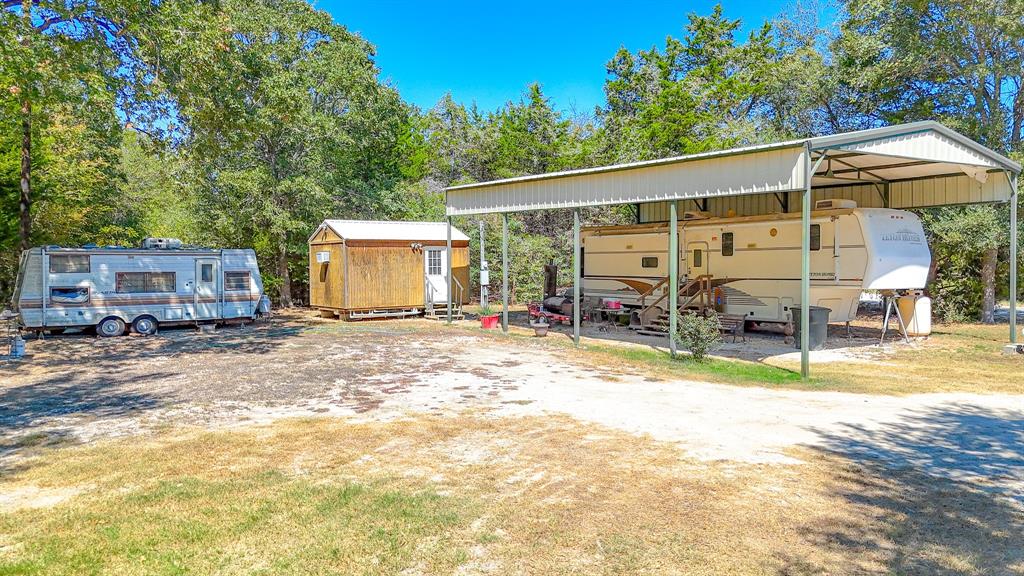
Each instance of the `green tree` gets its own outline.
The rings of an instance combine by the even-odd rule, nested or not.
[[[200,168],[199,195],[204,228],[213,240],[254,246],[272,265],[270,279],[283,306],[291,306],[293,277],[305,274],[305,239],[318,220],[331,215],[351,217],[389,216],[403,210],[395,189],[402,171],[400,152],[408,132],[408,111],[394,90],[378,81],[372,45],[334,22],[329,15],[300,0],[222,1],[222,12],[208,15],[211,21],[192,42],[176,47],[167,66],[174,78],[170,88],[187,131],[190,159]]]
[[[857,0],[844,3],[848,15],[831,47],[845,94],[850,95],[861,117],[880,123],[893,123],[935,118],[1000,152],[1020,152],[1024,135],[1024,37],[1024,3],[1014,0],[932,0],[908,3],[895,0]],[[999,248],[1005,246],[1007,231],[1005,210],[990,205],[967,212],[950,209],[948,215],[930,220],[938,228],[934,236],[940,242],[951,241],[957,251],[963,246],[980,248],[969,252],[979,259],[982,287],[981,317],[984,322],[992,322]],[[991,226],[973,226],[976,221],[989,221]],[[953,282],[936,282],[937,287],[957,284]],[[939,269],[939,275],[959,271]],[[962,226],[954,224],[959,219],[966,219]]]

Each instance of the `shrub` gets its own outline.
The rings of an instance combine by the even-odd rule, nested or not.
[[[678,345],[691,353],[693,359],[697,361],[703,361],[707,356],[709,352],[717,348],[721,343],[718,315],[712,311],[707,317],[691,313],[682,314],[679,319],[679,323],[674,338]]]

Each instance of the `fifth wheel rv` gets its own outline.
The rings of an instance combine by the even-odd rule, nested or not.
[[[139,334],[153,334],[163,325],[254,319],[269,312],[269,300],[265,295],[254,251],[250,249],[215,249],[186,247],[177,239],[152,238],[144,240],[140,248],[108,247],[37,247],[22,252],[12,305],[20,313],[22,325],[28,330],[57,332],[74,327],[94,327],[99,335],[109,337],[123,335],[128,328]]]
[[[698,277],[707,278],[721,312],[759,322],[790,322],[792,308],[800,305],[801,223],[799,213],[749,217],[712,218],[700,213],[687,213],[679,226],[681,286]],[[921,221],[909,211],[857,207],[853,202],[841,200],[818,201],[811,216],[810,275],[810,304],[830,308],[830,322],[847,322],[854,319],[863,290],[902,291],[924,289],[931,260]],[[587,297],[619,299],[626,306],[637,307],[656,301],[667,289],[668,226],[664,223],[629,226],[589,227],[581,231],[583,246],[583,289]]]

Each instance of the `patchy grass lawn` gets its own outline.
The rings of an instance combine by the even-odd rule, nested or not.
[[[811,370],[815,378],[825,383],[825,388],[853,392],[903,394],[937,392],[958,392],[1024,394],[1024,356],[1003,354],[1002,347],[1008,340],[1008,325],[954,324],[950,325],[936,325],[931,336],[910,346],[897,344],[877,362],[839,362],[813,365]],[[787,368],[798,368],[798,364],[779,364]]]
[[[888,472],[818,452],[796,452],[807,464],[795,466],[759,466],[689,461],[673,446],[560,418],[505,419],[464,416],[414,419],[385,423],[354,423],[339,419],[287,420],[268,426],[213,432],[172,430],[160,435],[50,451],[2,477],[0,493],[12,495],[0,505],[0,574],[180,573],[315,574],[1010,574],[1024,574],[1023,513],[987,494],[947,481],[921,477],[908,470]]]
[[[584,338],[580,351],[573,350],[572,341],[565,338],[535,339],[527,330],[512,328],[509,334],[518,344],[570,351],[578,361],[599,366],[628,368],[663,378],[685,379],[746,386],[762,386],[787,389],[899,395],[916,393],[959,392],[1024,394],[1024,379],[1019,377],[1024,367],[1024,357],[1002,354],[1002,348],[1007,340],[1007,325],[960,324],[935,326],[932,336],[908,346],[901,343],[877,351],[877,360],[812,362],[810,379],[805,381],[800,378],[799,362],[769,358],[759,361],[715,357],[706,362],[696,362],[685,356],[674,359],[664,350],[626,342],[614,343]],[[491,338],[504,338],[503,334],[472,328],[463,328]]]

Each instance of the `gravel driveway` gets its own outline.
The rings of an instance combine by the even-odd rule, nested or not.
[[[0,364],[0,471],[42,447],[141,432],[168,425],[233,426],[292,416],[334,415],[368,419],[394,419],[410,412],[448,413],[472,410],[501,415],[558,413],[678,444],[692,458],[757,463],[796,463],[791,447],[804,446],[920,469],[935,475],[961,481],[1024,505],[1024,397],[1003,395],[933,394],[901,397],[746,388],[687,381],[666,381],[622,367],[595,367],[588,355],[524,340],[506,341],[423,321],[410,321],[351,324],[293,316],[247,328],[224,328],[208,335],[188,330],[165,331],[156,337],[105,339],[73,335],[29,341],[30,358],[18,364]]]

